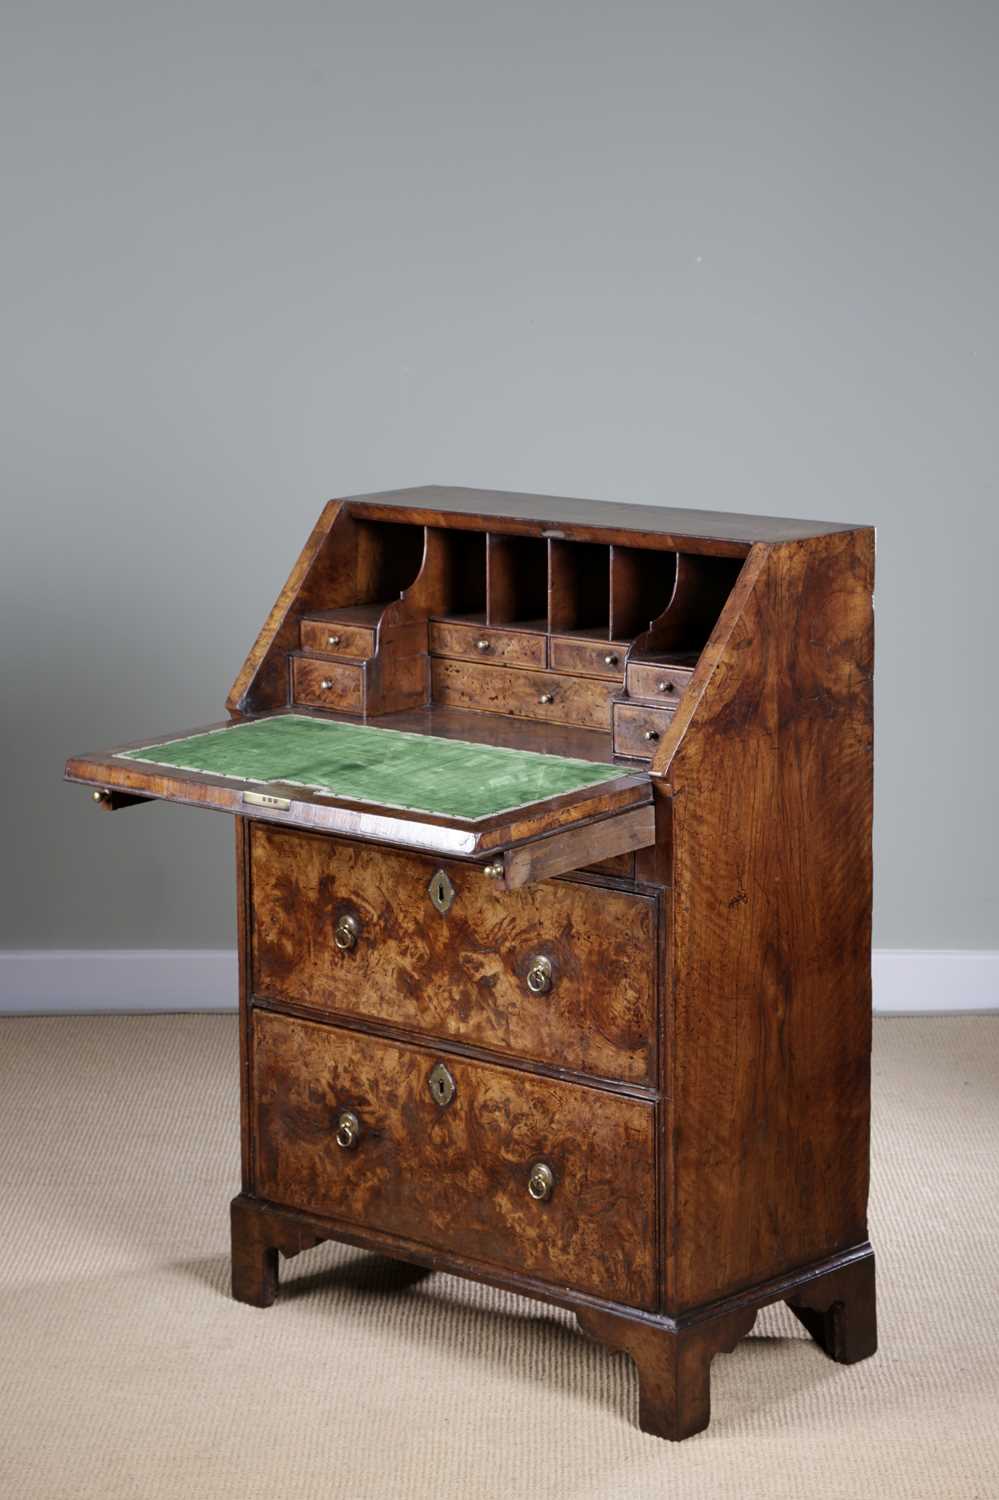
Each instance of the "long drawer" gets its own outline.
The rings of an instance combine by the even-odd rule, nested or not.
[[[503,1268],[642,1308],[656,1306],[655,1239],[655,1106],[650,1102],[259,1010],[254,1011],[252,1050],[252,1111],[256,1193],[269,1201],[403,1237],[488,1267]]]
[[[257,996],[326,1012],[380,1021],[444,1040],[453,1039],[599,1077],[652,1084],[656,1074],[656,904],[654,898],[580,882],[549,880],[503,892],[476,867],[255,823],[251,825],[252,985]]]
[[[436,659],[431,662],[432,695],[435,702],[461,708],[482,710],[526,718],[608,731],[611,725],[612,699],[620,684],[595,678],[521,669],[485,663]]]

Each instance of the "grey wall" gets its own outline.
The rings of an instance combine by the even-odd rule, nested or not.
[[[217,946],[233,941],[231,824],[227,818],[160,806],[107,818],[59,779],[67,753],[210,721],[327,496],[432,481],[874,522],[879,526],[877,936],[883,947],[998,947],[995,850],[996,284],[997,7],[991,3],[606,4],[160,3],[9,5],[0,62],[2,360],[3,858],[0,947]]]

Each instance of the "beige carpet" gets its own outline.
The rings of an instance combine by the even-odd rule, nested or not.
[[[584,1340],[569,1315],[440,1275],[419,1279],[386,1261],[327,1244],[285,1265],[286,1295],[268,1312],[237,1305],[227,1297],[227,1203],[237,1188],[236,1027],[232,1017],[16,1019],[0,1023],[0,1178],[3,1214],[0,1280],[0,1492],[6,1500],[69,1497],[267,1500],[517,1500],[691,1497],[718,1500],[920,1497],[993,1500],[999,1484],[999,1017],[884,1021],[876,1028],[873,1235],[879,1258],[882,1350],[852,1370],[829,1363],[782,1307],[762,1313],[753,1337],[714,1365],[714,1417],[709,1431],[677,1447],[643,1435],[636,1429],[636,1384],[629,1361]]]

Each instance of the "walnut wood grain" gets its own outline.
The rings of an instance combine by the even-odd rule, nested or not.
[[[639,1380],[639,1426],[644,1432],[674,1441],[686,1439],[707,1427],[710,1420],[710,1366],[715,1354],[732,1351],[751,1330],[756,1318],[756,1308],[746,1306],[674,1331],[597,1309],[577,1309],[578,1322],[587,1334],[612,1348],[628,1354],[636,1366]]]
[[[544,538],[489,531],[488,536],[487,563],[487,620],[490,625],[499,625],[532,622],[535,628],[546,630],[548,622],[548,546]]]
[[[255,823],[251,837],[253,986],[256,995],[342,1015],[383,1020],[446,1040],[450,1038],[597,1076],[651,1084],[656,1080],[656,904],[647,897],[580,883],[547,881],[507,893],[473,867],[367,848],[360,844],[294,833]],[[457,895],[447,915],[438,914],[429,899],[430,878],[444,867]],[[535,996],[526,983],[531,961],[541,953],[553,964],[551,991]],[[355,948],[341,952],[332,941],[336,922],[343,912],[354,916],[361,931]]]
[[[788,1306],[816,1342],[830,1358],[839,1363],[852,1364],[876,1354],[878,1344],[875,1281],[875,1256],[871,1252],[836,1270],[799,1285],[791,1296],[785,1298]]]
[[[690,1307],[866,1238],[869,1140],[873,610],[873,532],[859,531],[755,552],[652,764],[672,784],[673,878],[671,912],[672,1112],[670,1309]]]
[[[743,556],[755,542],[770,544],[857,529],[853,523],[804,520],[695,509],[614,503],[568,497],[452,486],[429,485],[346,497],[341,503],[368,517],[397,520],[417,516],[435,525],[454,525],[488,530],[501,529],[512,534],[564,536],[570,532],[587,540],[591,533],[619,545],[652,545],[669,550],[683,549],[704,554]],[[500,529],[493,524],[499,517],[504,521]]]
[[[675,588],[666,608],[635,641],[634,652],[643,656],[658,653],[697,653],[704,646],[715,626],[740,572],[741,563],[728,559],[698,555],[681,551],[678,555]]]
[[[610,596],[611,618],[611,634],[623,640],[632,640],[650,630],[654,621],[664,613],[675,592],[678,566],[677,555],[653,549],[613,545],[611,549]]]
[[[543,633],[510,630],[496,627],[488,627],[483,623],[466,625],[454,622],[431,621],[429,631],[431,652],[438,656],[495,662],[543,669],[547,664],[546,637]]]
[[[361,659],[371,656],[375,651],[376,633],[375,627],[365,627],[347,623],[336,618],[336,611],[329,611],[324,616],[302,620],[300,631],[301,646],[303,650]]]
[[[675,709],[668,707],[654,707],[638,704],[615,702],[613,710],[614,755],[651,761],[659,744],[667,732]]]
[[[364,669],[362,664],[337,662],[327,658],[295,654],[291,656],[292,678],[292,696],[295,703],[361,715],[364,709]]]
[[[678,1439],[708,1421],[710,1358],[746,1333],[756,1307],[783,1298],[829,1357],[848,1364],[876,1349],[874,1259],[865,1237],[869,1139],[871,736],[873,533],[861,527],[425,486],[328,504],[229,694],[236,719],[287,706],[298,660],[330,658],[329,623],[340,622],[364,712],[394,728],[605,761],[655,723],[648,773],[475,822],[391,811],[286,787],[287,808],[261,809],[252,842],[300,838],[300,848],[251,867],[251,833],[239,817],[241,1063],[244,1192],[233,1206],[233,1294],[262,1307],[277,1291],[278,1258],[332,1237],[575,1308],[588,1329],[638,1363],[642,1427]],[[245,814],[244,783],[128,762],[105,752],[70,760],[66,776],[95,788],[110,808],[159,797]],[[597,848],[652,818],[655,839],[593,874]],[[459,1079],[457,1103],[442,1112],[426,1091],[426,1071],[441,1054]],[[365,1135],[355,1154],[331,1144],[331,1116],[345,1101],[358,1109]],[[554,1199],[538,1206],[526,1196],[526,1169],[549,1155],[558,1174]],[[424,889],[444,858],[459,896],[447,918],[432,911]],[[333,833],[365,841],[349,872],[322,867]],[[345,909],[362,923],[358,948],[337,956],[331,926]],[[537,953],[553,963],[553,989],[532,997],[523,979]],[[598,670],[615,643],[629,642],[625,683]],[[571,852],[589,865],[570,880],[545,879]],[[482,661],[483,623],[509,650]],[[325,692],[305,713],[340,718]],[[492,886],[482,872],[487,860],[504,872]],[[506,892],[518,871],[536,883]]]
[[[693,676],[693,667],[683,667],[665,662],[659,663],[629,660],[626,671],[626,685],[628,694],[631,698],[657,704],[675,706]]]
[[[623,680],[628,649],[628,641],[601,640],[592,641],[577,637],[552,636],[549,645],[549,665],[553,671],[612,679],[620,686]]]
[[[435,702],[455,707],[598,729],[608,729],[611,721],[611,700],[618,684],[587,677],[578,677],[479,663],[434,659],[431,664],[432,695]]]
[[[656,1306],[654,1106],[639,1100],[450,1056],[444,1059],[456,1085],[454,1099],[443,1109],[431,1095],[427,1078],[440,1053],[258,1010],[254,1018],[255,1192],[261,1197],[441,1246],[484,1265],[510,1268],[647,1309]],[[548,1202],[536,1202],[526,1190],[530,1169],[539,1159],[551,1165],[555,1187]],[[353,1150],[335,1144],[338,1117],[348,1109],[360,1120],[361,1134]]]
[[[529,884],[565,874],[588,866],[602,857],[647,847],[655,843],[656,829],[654,808],[650,804],[557,833],[551,834],[505,852],[496,863],[502,864],[502,874],[496,880],[497,886],[506,891],[513,891]]]

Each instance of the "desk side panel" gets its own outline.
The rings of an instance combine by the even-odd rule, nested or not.
[[[869,1157],[873,600],[873,531],[862,530],[769,548],[748,573],[740,609],[709,665],[710,676],[667,770],[673,793],[674,880],[671,894],[672,1106],[668,1292],[674,1313],[714,1299],[866,1239]]]

